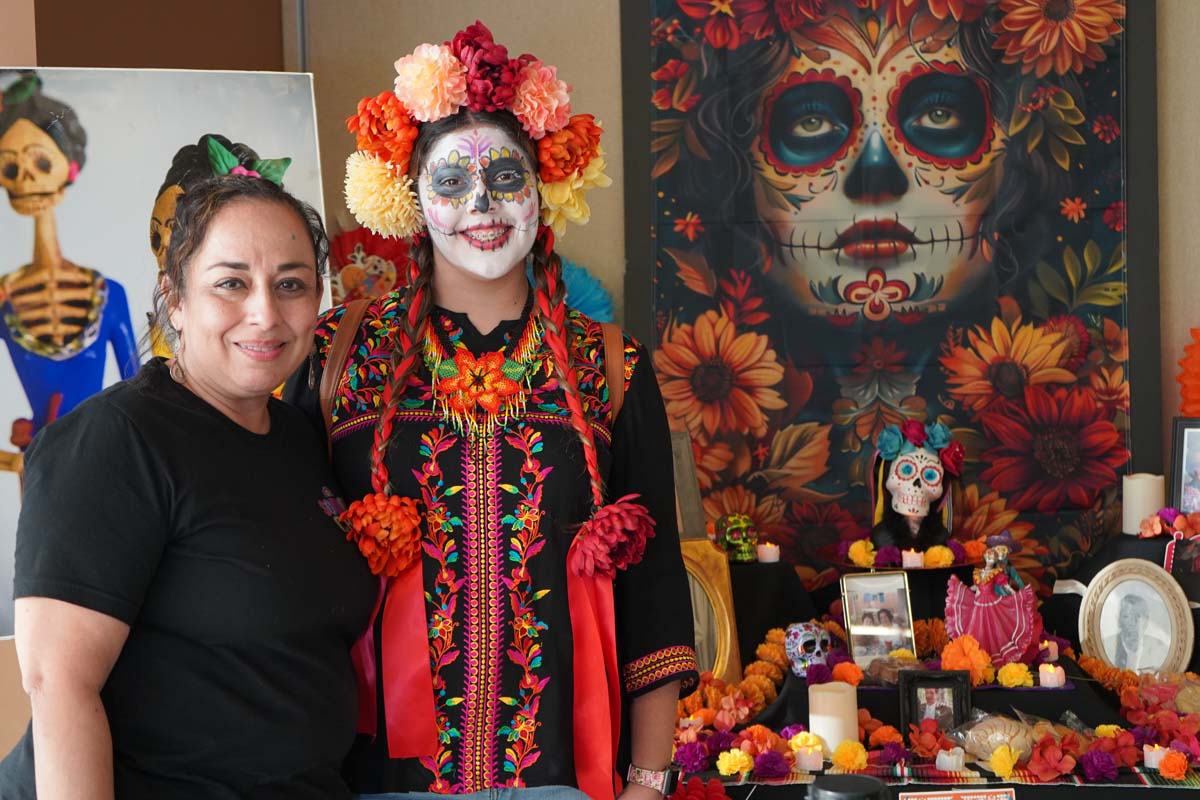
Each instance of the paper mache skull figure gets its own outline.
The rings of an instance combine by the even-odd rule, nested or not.
[[[960,475],[963,457],[963,446],[952,439],[949,429],[939,422],[927,426],[910,420],[901,427],[888,426],[879,434],[872,476],[874,524],[870,537],[876,548],[890,547],[923,550],[947,542],[951,525],[951,481]]]
[[[829,653],[831,640],[828,632],[813,622],[792,623],[787,629],[785,636],[785,650],[794,674],[800,677],[806,677],[809,667],[815,664],[825,664]]]

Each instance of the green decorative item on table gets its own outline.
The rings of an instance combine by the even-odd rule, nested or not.
[[[757,540],[757,535],[752,518],[744,513],[730,513],[719,518],[716,525],[717,540],[726,551],[731,562],[748,563],[756,561],[756,554],[755,547]]]

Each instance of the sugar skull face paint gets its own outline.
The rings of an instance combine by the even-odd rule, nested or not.
[[[476,125],[448,133],[434,143],[418,176],[422,209],[430,236],[439,260],[488,280],[500,278],[519,265],[532,248],[536,235],[539,210],[536,177],[527,156],[511,136],[494,126]]]
[[[993,196],[1005,141],[1000,124],[993,118],[987,85],[967,73],[953,39],[930,52],[919,52],[903,27],[882,29],[876,42],[846,38],[830,48],[831,58],[819,65],[801,55],[793,58],[780,80],[763,95],[760,134],[752,146],[756,207],[778,249],[779,275],[810,314],[851,316],[879,322],[897,316],[907,321],[951,309],[993,279],[980,227]]]

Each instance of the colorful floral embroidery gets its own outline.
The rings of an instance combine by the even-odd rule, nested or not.
[[[660,681],[677,676],[681,673],[696,669],[696,657],[693,648],[685,646],[672,646],[648,654],[623,665],[622,676],[625,692],[630,693],[639,691]]]

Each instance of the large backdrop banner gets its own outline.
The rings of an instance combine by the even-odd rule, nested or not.
[[[838,544],[870,527],[869,474],[876,436],[888,424],[943,422],[967,449],[954,516],[954,536],[966,539],[1008,531],[1022,545],[1011,561],[1045,593],[1110,531],[1117,487],[1130,459],[1122,89],[1123,0],[656,0],[652,32],[656,367],[673,427],[690,431],[707,518],[746,512],[814,589],[835,580]]]
[[[0,635],[12,632],[12,578],[14,537],[20,503],[17,456],[39,429],[113,381],[132,375],[148,356],[147,317],[177,198],[197,181],[211,175],[245,171],[273,179],[320,210],[322,201],[311,75],[267,73],[50,69],[28,70],[0,69],[0,184],[10,202],[0,210],[0,338],[6,346],[0,356],[0,554]]]

